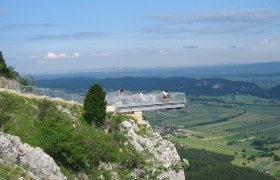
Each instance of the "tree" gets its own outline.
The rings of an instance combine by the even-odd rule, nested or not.
[[[90,88],[85,98],[83,106],[84,112],[84,117],[86,121],[90,123],[94,123],[99,127],[103,125],[105,121],[106,113],[106,107],[107,103],[105,100],[105,92],[100,84],[93,84]]]
[[[0,75],[4,75],[3,76],[5,75],[7,70],[7,66],[5,60],[4,60],[2,52],[0,50]]]
[[[16,79],[18,77],[19,77],[18,71],[17,73],[14,69],[15,68],[10,66],[8,67],[4,59],[2,52],[0,50],[0,76],[3,76],[7,78]]]
[[[0,68],[3,69],[1,68],[6,67],[6,65],[5,61],[3,57],[2,51],[0,51]]]
[[[36,82],[34,78],[31,74],[28,75],[19,77],[19,83],[24,86],[36,86]]]
[[[24,86],[36,86],[36,82],[34,78],[31,74],[28,75],[19,77],[19,83]]]

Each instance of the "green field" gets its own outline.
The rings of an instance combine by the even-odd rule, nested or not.
[[[265,150],[257,150],[251,143],[256,140],[267,141],[272,138],[276,139],[280,139],[280,101],[247,96],[236,95],[235,100],[232,100],[232,96],[210,97],[203,96],[197,97],[190,97],[186,110],[178,111],[154,112],[145,112],[143,117],[155,126],[163,126],[173,127],[173,129],[183,129],[178,136],[175,132],[169,137],[171,140],[190,147],[198,148],[229,155],[234,155],[235,157],[232,163],[239,166],[251,167],[260,171],[269,170],[272,176],[280,176],[280,161],[273,161],[273,157],[258,157]],[[267,152],[272,152],[276,155],[280,156],[280,142],[272,144],[266,144],[262,147],[268,149]],[[258,156],[253,160],[246,160],[252,155]],[[230,141],[233,145],[227,145]],[[276,148],[271,150],[272,146]],[[242,157],[246,154],[246,158]]]

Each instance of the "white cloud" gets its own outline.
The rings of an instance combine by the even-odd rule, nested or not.
[[[35,55],[31,55],[30,58],[33,59],[37,59],[39,57]]]
[[[80,53],[76,52],[72,54],[74,55],[72,56],[76,57],[80,57]]]
[[[156,49],[153,48],[149,49],[144,49],[140,51],[141,53],[150,54],[165,55],[169,54],[169,51],[164,49]]]
[[[48,52],[48,54],[44,57],[47,59],[55,59],[60,58],[65,56],[65,54],[56,54],[52,52]]]
[[[111,56],[113,53],[109,51],[97,51],[92,53],[88,54],[91,56]]]
[[[280,44],[280,38],[266,38],[260,41],[261,46],[262,45],[276,44]]]
[[[29,38],[31,40],[47,40],[64,39],[82,39],[95,38],[106,37],[107,35],[101,32],[79,32],[71,34],[67,34],[49,35],[39,35]],[[18,25],[15,26],[18,28]],[[14,26],[13,24],[12,28]],[[9,27],[10,28],[11,24]],[[20,27],[23,25],[19,26]],[[24,27],[26,26],[25,24]],[[1,30],[1,25],[0,28]]]
[[[41,59],[39,59],[38,62],[40,64],[45,64],[47,62]]]
[[[45,59],[55,59],[70,58],[76,58],[80,57],[80,53],[76,52],[71,55],[72,54],[68,55],[70,54],[60,53],[48,52],[48,53],[45,57]]]
[[[158,50],[158,54],[165,55],[167,55],[169,52],[165,50]]]
[[[227,46],[232,49],[237,49],[244,50],[249,48],[241,46],[232,45]]]

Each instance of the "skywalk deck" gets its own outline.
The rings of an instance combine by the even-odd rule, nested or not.
[[[106,98],[107,104],[115,107],[117,113],[126,113],[140,111],[151,111],[167,109],[174,109],[185,108],[186,104],[186,100],[185,93],[174,92],[170,92],[168,93],[168,97],[164,98],[161,92],[157,92],[146,94],[120,94],[116,92],[112,93],[107,93]]]

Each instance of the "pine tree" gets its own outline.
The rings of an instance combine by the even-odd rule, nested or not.
[[[99,127],[103,125],[105,121],[106,113],[106,106],[107,104],[105,100],[105,92],[100,84],[93,84],[89,90],[84,101],[84,107],[83,105],[84,113],[84,119],[90,123],[94,123]]]
[[[15,71],[14,69],[15,68],[10,66],[8,67],[4,59],[2,52],[0,50],[0,76],[3,76],[7,78],[14,79],[18,78],[19,76],[18,72]]]
[[[4,75],[6,72],[7,66],[3,57],[3,55],[1,51],[0,52],[0,75]]]

